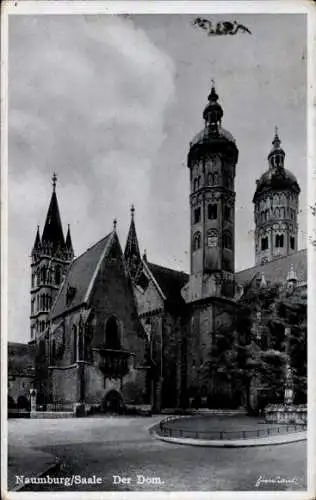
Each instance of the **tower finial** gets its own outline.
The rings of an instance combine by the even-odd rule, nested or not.
[[[132,204],[131,207],[130,212],[131,210],[131,218],[133,219],[134,218],[135,210],[134,204]]]
[[[278,126],[275,126],[275,133],[274,138],[272,142],[272,143],[275,148],[279,148],[281,143],[281,141],[279,137],[278,128]]]
[[[113,223],[113,230],[116,231],[117,224],[117,220],[118,219],[114,218]]]
[[[55,192],[56,189],[57,177],[56,173],[54,171],[52,178],[53,191]]]

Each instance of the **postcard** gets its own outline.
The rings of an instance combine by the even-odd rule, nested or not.
[[[7,2],[2,6],[1,276],[2,458],[2,495],[8,499],[41,497],[149,498],[314,498],[315,354],[315,113],[315,9],[311,2],[119,2],[24,2]]]

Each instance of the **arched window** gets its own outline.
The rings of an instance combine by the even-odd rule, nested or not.
[[[225,232],[223,236],[223,245],[225,249],[227,249],[231,250],[232,248],[232,237],[230,233],[229,232]]]
[[[269,217],[269,210],[265,210],[265,221],[267,221]]]
[[[208,219],[213,220],[217,219],[217,204],[208,204]]]
[[[198,187],[198,181],[196,177],[194,180],[194,191],[197,191]]]
[[[73,325],[73,350],[72,361],[74,364],[77,360],[77,329],[76,325]]]
[[[35,285],[35,273],[32,273],[32,289]]]
[[[261,220],[263,223],[264,219],[264,211],[261,211],[261,215],[260,213],[261,217]]]
[[[193,249],[194,251],[199,249],[201,246],[201,236],[199,232],[198,232],[194,234],[193,239]]]
[[[198,190],[201,186],[201,178],[202,177],[198,176]]]
[[[106,324],[105,331],[105,347],[108,349],[119,349],[121,348],[119,336],[118,324],[116,318],[113,316],[108,319],[108,320]]]
[[[218,172],[214,172],[214,183],[215,185],[218,184]]]

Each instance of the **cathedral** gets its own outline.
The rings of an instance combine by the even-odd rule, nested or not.
[[[223,111],[213,84],[203,113],[204,127],[191,141],[187,157],[188,177],[190,184],[190,275],[148,261],[139,248],[135,220],[135,209],[132,205],[128,236],[123,251],[117,234],[115,219],[111,231],[80,256],[75,257],[69,226],[64,238],[56,191],[56,175],[52,178],[53,190],[42,235],[38,227],[31,255],[31,290],[30,343],[20,350],[33,359],[33,370],[23,374],[23,361],[16,370],[17,345],[9,343],[9,397],[14,405],[19,397],[27,398],[30,386],[37,390],[37,403],[43,407],[58,405],[63,409],[79,403],[87,413],[97,408],[105,411],[110,408],[118,410],[135,405],[149,405],[156,411],[166,408],[209,407],[245,407],[245,396],[233,381],[222,383],[215,377],[210,356],[218,332],[232,332],[240,300],[252,289],[269,289],[275,286],[307,291],[307,250],[298,250],[298,215],[300,187],[294,175],[285,168],[285,154],[276,128],[266,170],[256,182],[253,198],[255,227],[255,266],[235,273],[235,178],[238,173],[238,147],[232,134],[222,127]]]

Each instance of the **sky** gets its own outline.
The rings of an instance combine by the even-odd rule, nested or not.
[[[276,125],[286,154],[286,167],[295,174],[300,185],[299,246],[305,248],[307,183],[306,172],[306,21],[303,14],[204,15],[213,22],[238,20],[253,32],[232,36],[212,37],[192,23],[196,15],[73,15],[9,16],[9,160],[8,164],[9,214],[9,340],[24,342],[29,341],[30,287],[30,255],[38,225],[43,228],[52,190],[51,178],[54,171],[58,174],[57,193],[64,231],[70,223],[74,249],[77,256],[112,230],[114,217],[118,220],[117,230],[123,249],[130,220],[130,204],[136,205],[135,220],[141,251],[146,249],[148,261],[189,272],[189,171],[186,163],[190,140],[204,127],[202,115],[213,78],[224,113],[222,124],[235,137],[239,153],[235,182],[236,196],[236,270],[254,266],[254,227],[252,199],[256,181],[267,168],[267,159]]]

